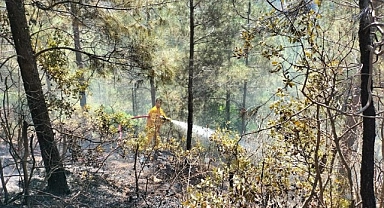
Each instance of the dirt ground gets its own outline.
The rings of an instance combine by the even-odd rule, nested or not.
[[[136,169],[135,166],[135,158],[133,155],[124,158],[119,155],[114,155],[106,157],[102,166],[84,166],[84,164],[74,163],[66,165],[67,179],[71,191],[70,195],[57,197],[43,191],[44,183],[38,175],[43,176],[42,172],[32,179],[30,195],[28,199],[30,205],[23,204],[21,194],[16,195],[13,202],[1,207],[34,207],[39,208],[44,207],[87,208],[100,208],[109,207],[113,208],[128,207],[181,207],[181,200],[183,196],[184,186],[180,181],[182,174],[175,169],[173,156],[165,153],[159,155],[155,160],[152,156],[147,158],[142,156],[137,158]]]

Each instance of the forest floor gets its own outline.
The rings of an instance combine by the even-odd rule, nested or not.
[[[131,207],[181,207],[181,203],[186,187],[187,180],[183,180],[183,175],[188,174],[183,167],[179,169],[182,171],[177,171],[175,165],[175,158],[169,153],[160,153],[155,160],[153,157],[146,159],[142,156],[137,158],[135,164],[135,156],[131,155],[124,158],[117,154],[103,158],[102,166],[86,166],[82,163],[73,163],[66,166],[67,176],[67,180],[70,187],[71,193],[65,196],[55,196],[40,190],[44,190],[43,173],[36,171],[31,181],[31,188],[29,200],[29,205],[25,205],[22,201],[21,193],[15,196],[15,201],[1,207],[37,207],[78,208],[82,207],[97,208],[108,207],[112,208]],[[21,184],[6,185],[14,188],[19,185],[18,191],[22,191]],[[19,181],[13,180],[13,184]],[[2,189],[1,195],[4,194]]]

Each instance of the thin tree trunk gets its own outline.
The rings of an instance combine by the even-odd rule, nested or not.
[[[7,187],[7,183],[4,177],[4,171],[3,173],[4,168],[2,164],[3,161],[1,157],[0,160],[0,177],[2,188],[3,193],[4,191],[4,201],[5,205],[7,203],[9,199],[9,195]],[[0,206],[1,205],[4,203],[0,202]]]
[[[34,125],[46,171],[46,175],[48,179],[48,190],[56,194],[67,194],[69,191],[63,166],[60,155],[54,140],[54,136],[45,100],[34,54],[31,43],[31,39],[25,14],[25,9],[22,0],[5,0],[12,34],[15,45],[16,52],[18,56],[18,61],[29,108]]]
[[[316,124],[317,129],[316,144],[314,154],[315,166],[316,176],[313,183],[311,192],[309,196],[305,201],[303,207],[309,207],[309,204],[316,193],[318,195],[318,199],[320,202],[320,204],[323,204],[323,185],[321,175],[322,172],[319,158],[319,154],[321,139],[321,132],[320,111],[320,105],[317,105],[316,114],[316,120],[317,126]]]
[[[151,69],[152,73],[151,71],[150,82],[150,88],[151,96],[152,106],[156,105],[155,104],[156,96],[156,88],[154,79],[155,73],[154,75],[153,69]]]
[[[246,103],[247,87],[247,81],[244,81],[243,90],[242,108],[241,119],[241,127],[240,134],[243,135],[245,133],[246,129],[245,121],[247,113],[246,110]]]
[[[381,187],[380,204],[380,208],[384,208],[384,183],[382,183]],[[381,137],[384,138],[383,135],[384,137],[384,121],[382,121],[381,124]],[[382,160],[384,159],[384,141],[382,141],[381,146],[381,152],[382,150],[381,154],[383,159]],[[384,163],[382,162],[381,161],[381,165],[382,171],[384,167]],[[383,174],[382,172],[381,174]]]
[[[189,54],[190,52],[189,61],[189,66],[188,70],[189,74],[188,85],[188,116],[187,127],[188,125],[187,132],[187,145],[186,149],[189,150],[192,148],[192,138],[193,118],[193,86],[194,66],[194,25],[194,4],[193,0],[190,0],[190,40],[189,45],[190,43]]]
[[[241,115],[242,115],[241,121],[241,125],[240,134],[243,135],[246,131],[246,126],[245,122],[246,116],[246,105],[247,87],[247,82],[245,79],[243,86],[243,94],[242,107],[242,111]],[[247,27],[249,31],[250,29],[250,17],[251,7],[251,3],[249,0],[248,4],[247,19]],[[248,48],[246,48],[245,51],[246,55],[245,60],[245,64],[248,68],[249,63]]]
[[[231,95],[229,90],[227,90],[226,95],[226,108],[225,112],[226,112],[225,122],[223,126],[228,129],[229,128],[230,118],[230,102],[231,104],[230,99]]]
[[[152,76],[150,78],[150,86],[151,94],[152,106],[154,106],[156,102],[156,94],[155,77],[155,73],[152,67],[151,72]],[[146,0],[146,22],[148,27],[151,27],[149,26],[150,16],[148,4],[148,0]]]
[[[24,193],[24,203],[28,205],[26,206],[30,206],[29,193],[29,183],[30,183],[27,166],[29,154],[28,135],[27,136],[28,127],[28,123],[25,121],[23,121],[22,128],[22,138],[24,151],[22,159],[23,176],[24,180],[24,185],[23,189]]]
[[[363,109],[363,143],[362,147],[361,176],[361,183],[360,196],[361,194],[363,208],[371,208],[376,207],[373,179],[374,179],[374,154],[375,132],[376,128],[374,115],[376,115],[371,93],[372,87],[372,61],[370,46],[372,46],[371,27],[367,26],[371,23],[370,12],[370,0],[359,0],[359,7],[361,12],[359,30],[359,39],[361,56],[360,60],[362,64],[361,75],[361,101]]]
[[[138,83],[136,82],[134,82],[132,86],[132,115],[136,115],[137,114],[136,111],[136,94],[138,86]]]
[[[72,22],[72,26],[74,38],[74,45],[76,52],[75,51],[76,59],[76,63],[79,70],[81,70],[84,68],[81,53],[80,51],[81,49],[80,37],[79,20],[77,19],[78,11],[77,5],[75,3],[71,3],[71,10],[73,17]],[[85,90],[83,89],[79,91],[80,101],[80,105],[82,109],[86,106],[86,97]],[[83,74],[79,79],[81,86],[83,86],[85,80]]]

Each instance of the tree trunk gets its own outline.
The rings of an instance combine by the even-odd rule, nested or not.
[[[242,106],[241,123],[240,134],[243,135],[246,131],[246,125],[245,121],[247,112],[246,111],[246,105],[247,87],[247,82],[245,79],[243,86],[243,95]],[[248,32],[250,29],[250,22],[251,4],[249,0],[248,4],[247,19]],[[246,55],[245,60],[245,64],[248,68],[249,64],[249,59],[248,52],[248,48],[246,48],[245,51]]]
[[[155,77],[154,79],[155,73],[154,74],[153,69],[151,69],[150,84],[150,88],[151,98],[152,106],[156,105],[155,104],[156,98],[156,92],[155,79],[154,81]]]
[[[241,124],[240,133],[242,135],[244,134],[246,130],[246,126],[245,121],[247,112],[246,111],[246,103],[247,87],[247,81],[244,81],[243,90],[242,108],[241,120]]]
[[[71,10],[73,17],[72,22],[72,26],[74,38],[74,45],[76,52],[75,51],[76,59],[76,63],[79,70],[81,70],[84,68],[81,53],[80,51],[81,49],[80,37],[79,20],[77,19],[78,11],[77,5],[75,3],[71,3]],[[80,101],[80,105],[83,110],[86,105],[86,95],[84,89],[83,89],[79,91]],[[85,80],[83,74],[79,79],[81,86],[83,86]]]
[[[226,114],[225,118],[225,122],[223,126],[224,128],[229,129],[230,126],[229,125],[231,117],[230,116],[230,107],[231,101],[230,103],[231,95],[229,90],[227,90],[226,95],[225,116]]]
[[[28,104],[38,140],[48,180],[48,190],[56,194],[67,194],[69,191],[63,166],[59,152],[55,144],[53,131],[52,129],[50,120],[42,89],[42,85],[40,80],[36,62],[32,48],[31,41],[26,18],[24,5],[22,0],[6,0],[6,6],[8,13],[12,35],[14,41],[16,52],[18,56],[18,62],[20,69]]]
[[[194,5],[193,0],[190,0],[190,40],[189,45],[190,43],[189,54],[189,66],[188,70],[189,74],[188,85],[188,116],[187,127],[188,125],[187,132],[187,145],[186,149],[189,150],[192,148],[192,138],[193,118],[193,86],[194,66],[194,15]]]
[[[361,75],[361,101],[363,109],[363,144],[362,148],[361,175],[361,187],[360,192],[362,199],[363,208],[369,208],[376,207],[373,179],[374,179],[374,155],[375,131],[375,120],[374,116],[376,115],[371,93],[372,87],[372,65],[369,46],[372,46],[371,27],[367,27],[371,23],[370,12],[370,0],[359,0],[359,6],[361,13],[359,29],[359,40],[361,57],[360,60],[362,64]]]

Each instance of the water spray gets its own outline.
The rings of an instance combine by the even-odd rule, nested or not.
[[[206,139],[210,139],[209,138],[215,131],[207,127],[203,127],[198,125],[193,125],[192,132],[195,135]],[[174,125],[179,126],[182,130],[187,131],[188,127],[188,124],[185,122],[174,120],[164,116],[160,116],[160,120],[161,119],[164,121],[169,121],[173,123]],[[136,116],[130,118],[132,119],[147,118],[150,116],[146,115],[140,115]]]
[[[193,125],[192,132],[194,134],[198,136],[202,137],[206,139],[210,139],[209,138],[215,131],[209,128],[196,125]],[[187,131],[188,127],[188,124],[185,122],[178,121],[174,120],[170,120],[172,123],[180,127],[185,131]]]

